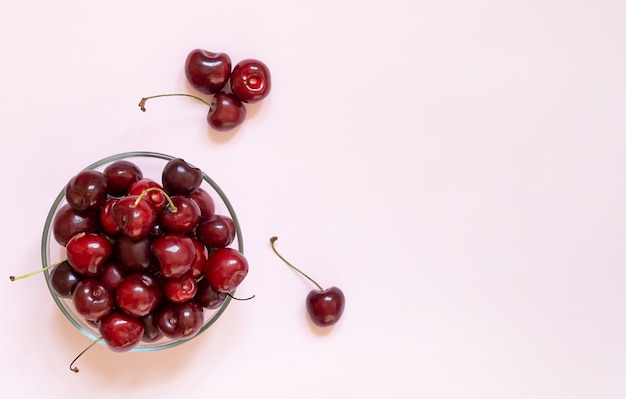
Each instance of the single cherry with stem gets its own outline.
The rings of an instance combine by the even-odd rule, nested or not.
[[[201,102],[208,106],[209,110],[207,116],[207,121],[210,127],[217,131],[223,132],[231,130],[242,124],[246,116],[246,107],[238,98],[231,93],[223,91],[220,91],[213,96],[211,103],[197,96],[184,93],[161,94],[142,98],[138,105],[143,112],[146,112],[145,103],[149,100],[154,98],[165,97],[180,96],[192,98]]]
[[[319,289],[310,291],[306,298],[306,303],[307,311],[313,323],[320,327],[327,327],[335,324],[341,317],[343,313],[345,305],[345,297],[342,291],[335,286],[325,289],[314,280],[302,271],[293,265],[288,261],[276,250],[275,243],[278,237],[274,236],[270,238],[271,246],[276,255],[294,270],[306,278],[315,285]]]

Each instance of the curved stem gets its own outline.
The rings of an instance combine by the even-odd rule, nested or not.
[[[302,275],[314,284],[315,284],[320,291],[323,291],[323,288],[314,280],[302,271],[293,265],[289,262],[276,250],[275,245],[275,241],[279,238],[275,236],[274,236],[270,238],[270,242],[273,250],[278,257],[289,266],[296,271]]]
[[[64,262],[66,260],[63,260],[52,264],[30,273],[18,276],[12,276],[14,275],[9,276],[10,280],[14,281],[26,278],[40,273],[46,270],[48,270]]]
[[[144,112],[146,111],[145,104],[149,99],[157,98],[162,97],[167,97],[178,96],[189,97],[197,100],[203,103],[209,107],[210,108],[211,108],[211,104],[205,100],[197,96],[189,94],[181,93],[174,93],[170,94],[164,94],[156,95],[145,97],[141,99],[138,105],[143,113]]]
[[[152,187],[145,189],[138,197],[133,204],[133,208],[137,206],[143,197],[149,192],[154,191],[158,191],[162,193],[165,197],[171,209],[172,213],[176,213],[177,212],[177,208],[170,197],[165,191],[158,187]]]
[[[104,338],[101,336],[92,342],[91,344],[78,354],[70,364],[69,369],[78,374],[79,370],[78,368],[73,366],[76,361],[88,350],[94,346],[96,344]]]

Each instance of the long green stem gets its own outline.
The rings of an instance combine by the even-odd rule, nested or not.
[[[20,280],[40,273],[46,270],[48,270],[64,262],[66,260],[63,260],[47,266],[32,272],[23,275],[17,276],[12,276],[14,275],[9,276],[10,280],[13,281]]]
[[[70,364],[70,368],[73,372],[78,373],[79,372],[79,368],[73,366],[76,361],[88,350],[98,343],[100,341],[104,338],[101,336],[92,342],[91,344],[78,354]]]
[[[279,238],[275,236],[274,236],[270,238],[270,242],[273,250],[278,257],[285,263],[293,269],[302,275],[314,284],[315,284],[320,291],[323,291],[323,288],[314,280],[305,273],[293,265],[288,261],[276,250],[275,245],[275,241]]]
[[[183,93],[173,93],[171,94],[164,94],[156,95],[145,97],[141,99],[138,105],[140,107],[141,111],[146,112],[145,103],[150,99],[162,97],[167,97],[178,96],[189,97],[197,100],[205,104],[210,108],[211,104],[207,101],[197,96],[189,94]]]

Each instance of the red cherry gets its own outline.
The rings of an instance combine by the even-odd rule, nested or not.
[[[70,239],[67,244],[66,249],[67,260],[74,269],[80,274],[84,276],[95,277],[100,275],[106,261],[110,258],[113,251],[113,246],[107,237],[103,235],[95,233],[79,233]]]
[[[232,93],[241,101],[247,103],[254,103],[260,101],[269,95],[271,88],[271,77],[269,69],[263,62],[253,59],[245,59],[236,64],[232,71],[230,79]]]
[[[223,292],[230,292],[238,287],[247,275],[249,267],[246,259],[242,253],[237,250],[230,248],[219,248],[210,254],[205,265],[205,269],[204,273],[209,283],[216,291]]]
[[[167,233],[155,239],[151,248],[153,254],[158,261],[161,275],[165,278],[172,278],[179,277],[191,271],[193,265],[197,258],[196,247],[191,237],[176,233]]]
[[[158,215],[157,211],[148,199],[142,198],[138,195],[129,195],[119,199],[111,211],[114,219],[119,226],[122,234],[133,240],[139,240],[148,236],[152,230],[157,220]]]
[[[224,88],[231,74],[231,59],[226,53],[216,53],[200,49],[194,49],[188,55],[185,61],[185,74],[188,81],[193,88],[205,94],[213,94]]]
[[[155,310],[159,303],[162,297],[162,289],[160,283],[152,275],[143,273],[141,274],[132,274],[124,278],[120,283],[115,291],[115,303],[120,310],[129,315],[137,317],[143,317]]]
[[[336,287],[331,287],[327,289],[323,289],[316,281],[287,261],[275,248],[275,242],[278,238],[274,236],[269,239],[273,250],[278,257],[290,267],[316,285],[319,290],[313,290],[309,292],[306,298],[306,305],[307,311],[312,322],[319,327],[327,327],[333,325],[338,322],[342,315],[345,307],[345,297],[342,291]]]
[[[214,95],[210,105],[210,109],[207,116],[207,122],[214,130],[222,132],[231,130],[237,127],[245,120],[246,114],[246,109],[242,102],[233,94],[227,92],[221,91]]]
[[[130,350],[136,346],[142,339],[144,331],[144,326],[141,319],[116,311],[114,311],[106,317],[100,322],[99,331],[109,349],[115,352],[125,352]]]

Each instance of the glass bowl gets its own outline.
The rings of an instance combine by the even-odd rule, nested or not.
[[[103,171],[106,166],[117,160],[127,160],[133,162],[142,170],[144,177],[160,182],[162,170],[166,163],[177,157],[155,152],[127,152],[110,156],[95,162],[83,169]],[[53,203],[48,214],[43,231],[41,245],[42,264],[44,268],[62,261],[66,259],[65,248],[56,242],[53,235],[53,222],[57,211],[66,203],[65,196],[65,187],[63,187]],[[162,350],[176,346],[197,337],[214,324],[227,308],[231,300],[231,296],[227,296],[221,306],[216,309],[203,308],[204,323],[198,333],[187,339],[176,340],[164,337],[154,342],[141,342],[130,350],[134,352],[142,352]],[[235,240],[228,246],[243,252],[243,243],[239,221],[231,204],[226,195],[216,183],[198,166],[203,172],[203,179],[201,187],[211,195],[215,204],[215,213],[228,216],[232,219],[236,231]],[[43,273],[48,287],[53,299],[61,311],[76,328],[91,340],[97,340],[100,335],[95,324],[87,321],[78,313],[74,306],[71,298],[61,298],[54,291],[51,285],[49,269],[45,269]],[[99,340],[99,344],[105,344],[103,340]],[[186,161],[189,165],[194,166],[192,162]],[[68,181],[72,177],[68,175]]]

